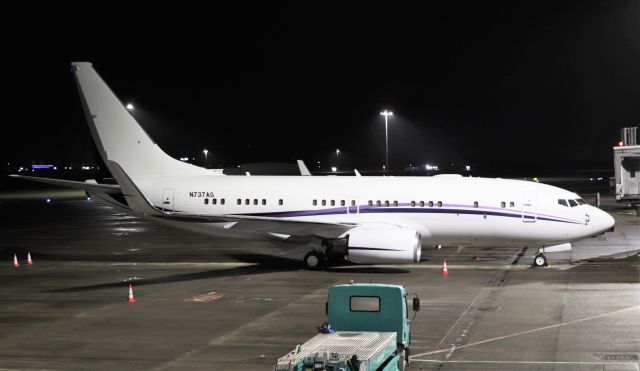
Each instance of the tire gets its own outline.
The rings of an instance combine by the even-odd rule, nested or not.
[[[541,254],[537,254],[534,258],[533,265],[536,267],[540,267],[547,266],[547,259],[545,255]]]
[[[398,369],[399,371],[403,371],[407,368],[408,364],[407,357],[408,359],[408,354],[404,347],[401,346],[397,349],[399,350],[398,357],[399,355],[398,364]]]
[[[317,270],[321,268],[324,264],[324,257],[319,253],[315,251],[310,251],[312,252],[307,253],[304,258],[304,262],[306,267],[311,270]]]

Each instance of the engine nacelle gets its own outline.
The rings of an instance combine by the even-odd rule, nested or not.
[[[419,262],[421,257],[421,235],[415,229],[385,225],[365,225],[354,228],[348,232],[347,245],[347,256],[348,260],[356,263],[369,264],[402,263],[410,263]]]

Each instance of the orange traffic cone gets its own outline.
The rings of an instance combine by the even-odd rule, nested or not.
[[[127,301],[130,303],[132,303],[136,301],[134,297],[132,288],[132,284],[130,282],[129,286],[129,290],[128,299]]]
[[[33,263],[30,253],[31,252],[28,252],[27,259],[27,263],[28,265],[32,265]]]
[[[20,266],[17,258],[17,256],[14,252],[13,267],[18,267]]]
[[[448,272],[446,260],[445,258],[443,265],[443,268],[441,274],[444,275],[448,275]]]

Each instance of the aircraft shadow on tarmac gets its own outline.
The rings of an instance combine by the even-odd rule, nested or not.
[[[137,286],[151,285],[218,278],[241,276],[257,274],[282,272],[300,270],[304,269],[301,262],[296,259],[260,254],[233,254],[228,256],[244,263],[252,263],[252,265],[236,267],[227,269],[218,269],[164,276],[146,279],[127,280],[84,286],[72,287],[45,291],[48,292],[77,292],[116,288],[121,287],[126,284],[133,283]],[[338,267],[329,267],[325,271],[336,272],[370,274],[394,274],[409,273],[409,270],[381,267],[359,266],[345,266],[344,268]],[[321,271],[313,273],[321,274]]]

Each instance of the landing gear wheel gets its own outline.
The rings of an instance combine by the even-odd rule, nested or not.
[[[546,266],[548,265],[546,256],[545,255],[540,253],[541,254],[537,254],[534,258],[533,265],[536,267],[541,267]]]
[[[304,258],[304,262],[307,268],[311,270],[317,270],[321,268],[324,262],[324,258],[320,253],[315,251],[310,251],[312,252],[307,253]]]

